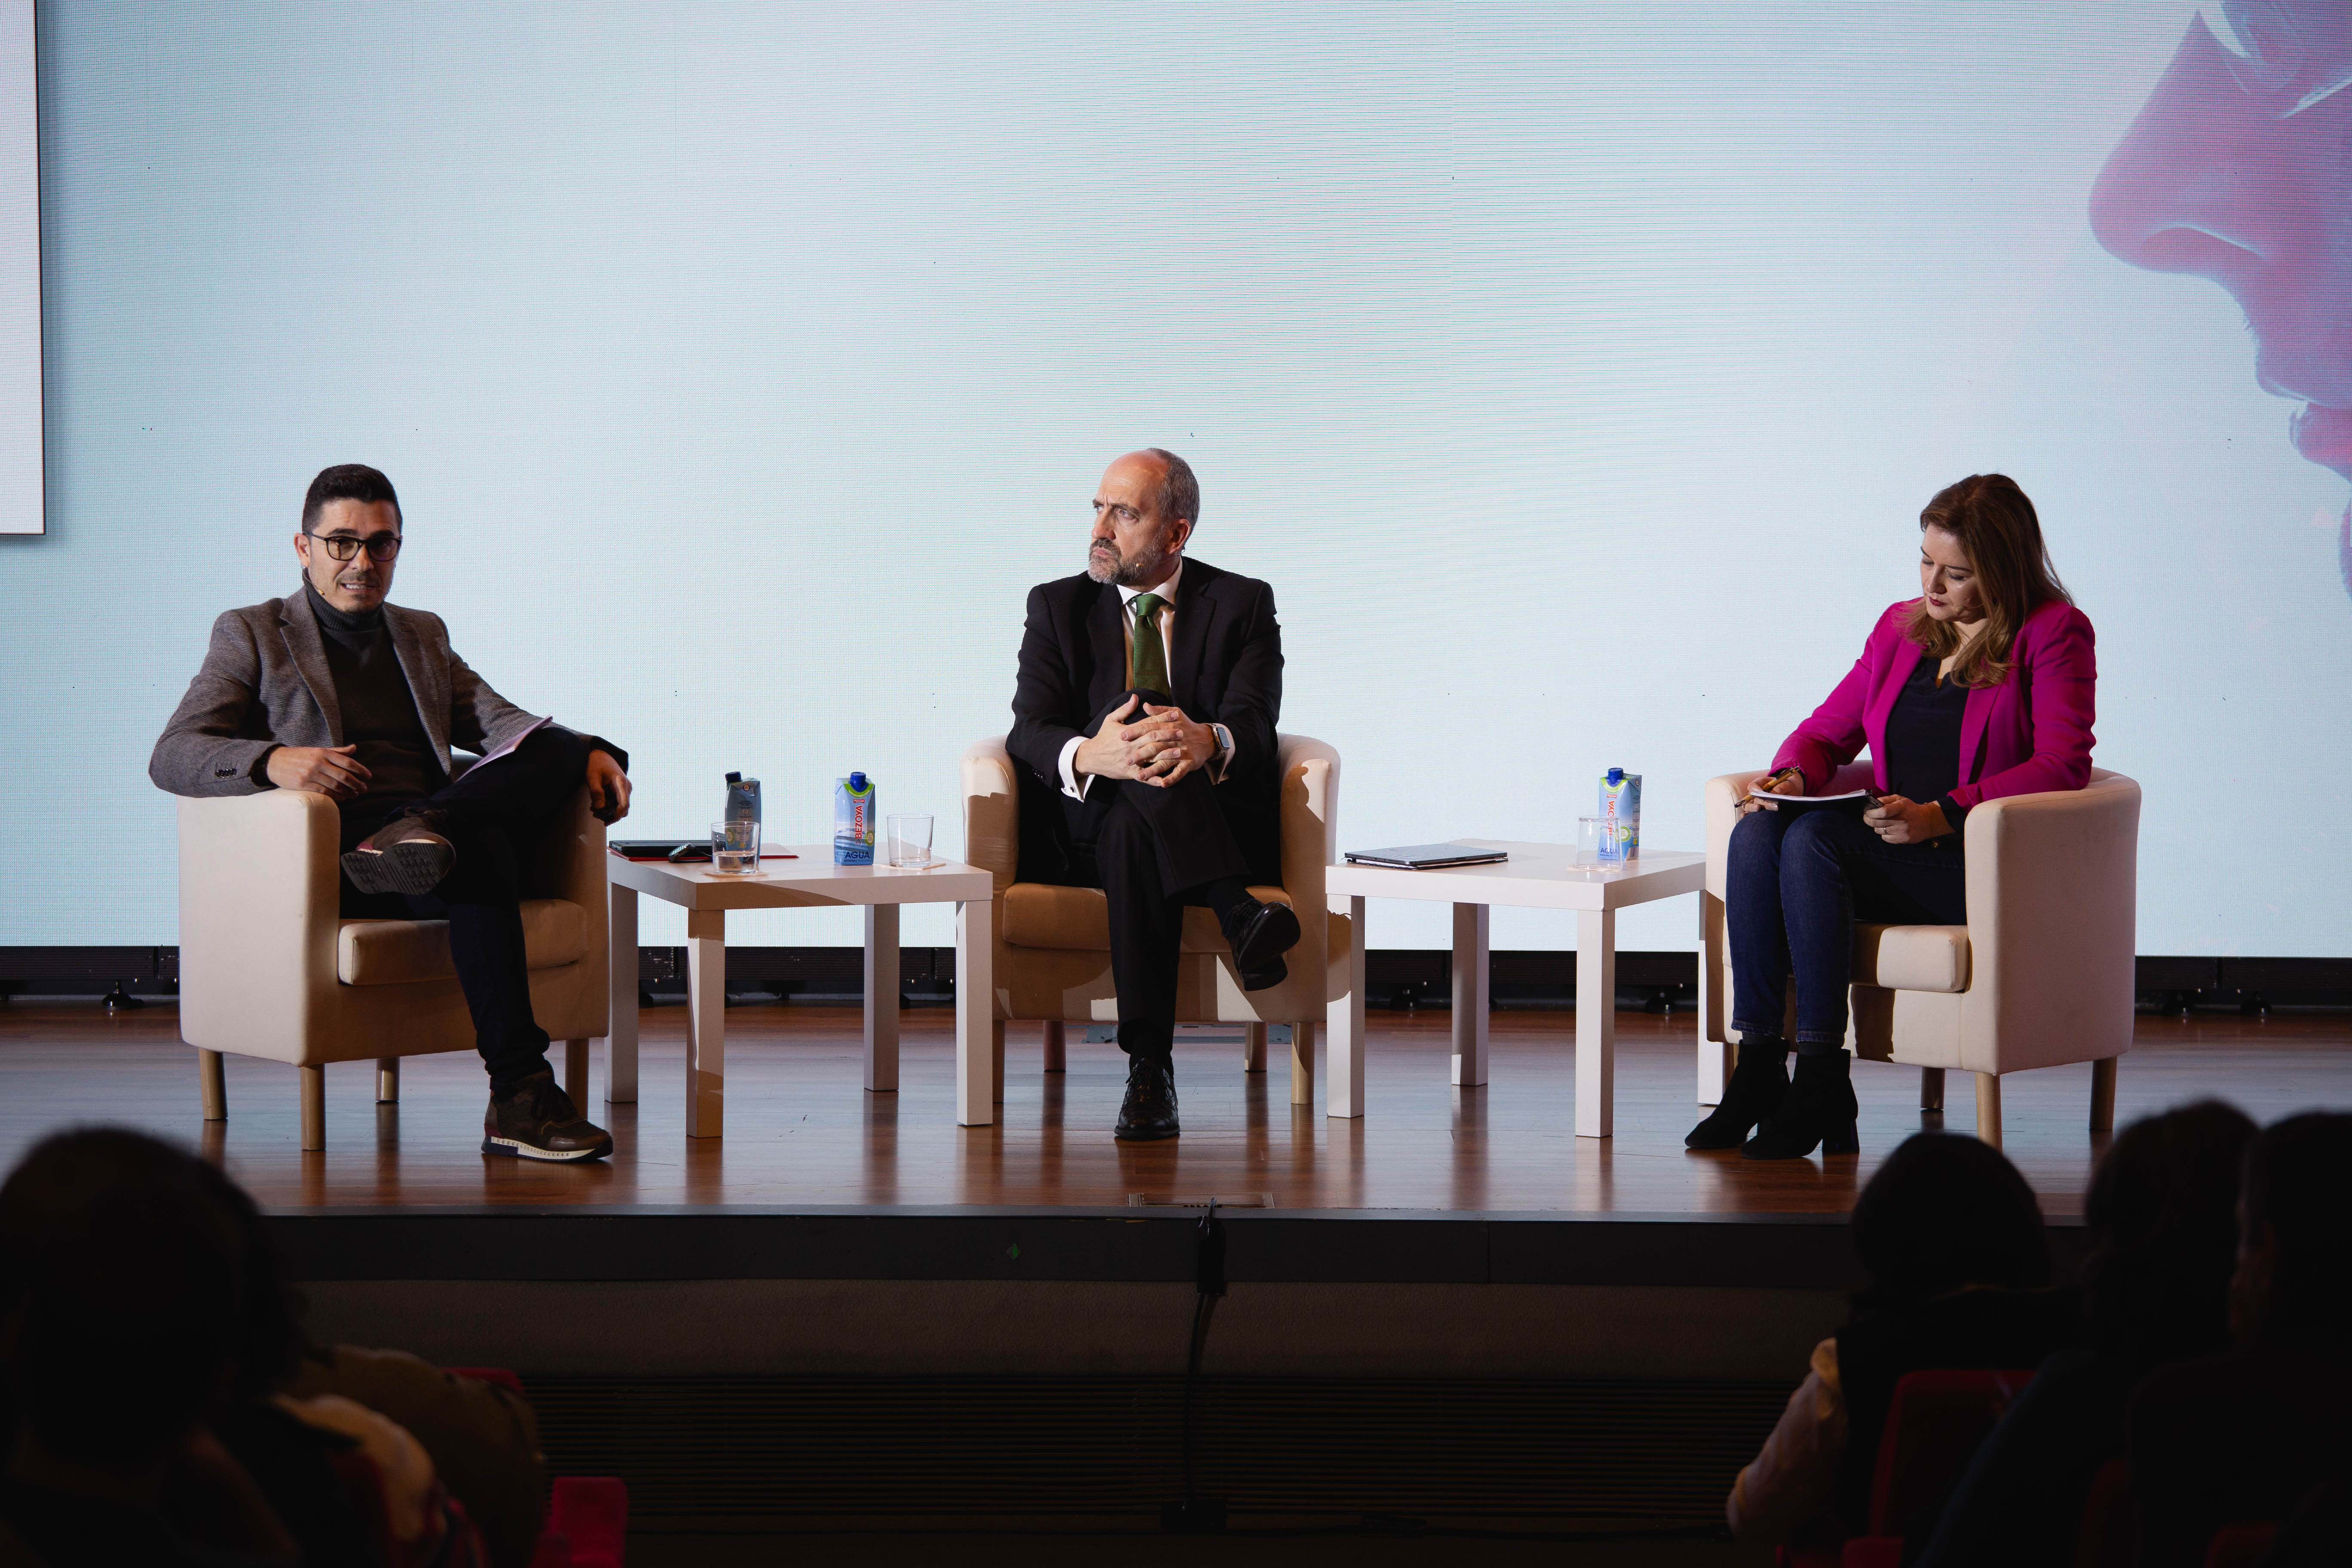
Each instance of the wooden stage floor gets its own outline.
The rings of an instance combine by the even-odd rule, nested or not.
[[[111,1018],[92,1003],[0,1005],[0,1160],[8,1163],[42,1133],[78,1122],[119,1121],[202,1145],[271,1208],[511,1205],[1115,1206],[1208,1198],[1286,1209],[1686,1214],[1843,1213],[1884,1154],[1923,1123],[1916,1069],[1858,1063],[1863,1155],[1760,1164],[1682,1148],[1693,1121],[1693,1015],[1620,1014],[1614,1138],[1575,1138],[1570,1014],[1509,1012],[1494,1015],[1491,1084],[1465,1091],[1448,1085],[1449,1022],[1444,1010],[1371,1015],[1366,1119],[1344,1122],[1289,1103],[1286,1047],[1269,1048],[1270,1071],[1244,1074],[1237,1031],[1192,1030],[1178,1047],[1184,1136],[1168,1143],[1121,1146],[1111,1139],[1125,1062],[1114,1046],[1071,1043],[1066,1074],[1043,1075],[1036,1032],[1016,1026],[1008,1047],[1006,1102],[994,1127],[954,1126],[949,1009],[906,1012],[900,1092],[869,1096],[859,1088],[859,1015],[854,1007],[744,1005],[729,1012],[727,1136],[691,1142],[682,1133],[683,1009],[645,1010],[639,1103],[590,1108],[616,1135],[612,1161],[577,1168],[482,1157],[478,1149],[486,1081],[473,1056],[409,1058],[398,1107],[374,1106],[372,1063],[330,1068],[326,1152],[298,1150],[296,1074],[278,1063],[229,1058],[227,1122],[201,1121],[194,1053],[179,1043],[171,1004]],[[2352,1016],[2143,1017],[2118,1079],[2117,1121],[2202,1096],[2222,1096],[2264,1121],[2303,1108],[2352,1106]],[[2089,1068],[2050,1068],[2005,1079],[2006,1146],[2055,1215],[2078,1214],[2095,1147],[2086,1129]],[[1971,1079],[1950,1074],[1945,1117],[1954,1131],[1974,1128]]]

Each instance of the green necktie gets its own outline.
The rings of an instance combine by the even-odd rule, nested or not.
[[[1140,594],[1132,600],[1133,624],[1129,689],[1169,694],[1165,650],[1158,616],[1167,602],[1154,594]]]

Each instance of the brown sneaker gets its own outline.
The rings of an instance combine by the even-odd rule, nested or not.
[[[610,1134],[583,1118],[550,1070],[537,1073],[520,1081],[504,1097],[493,1094],[485,1115],[483,1153],[562,1162],[590,1160],[608,1156],[614,1146]]]
[[[388,823],[340,858],[343,872],[362,893],[427,894],[447,876],[456,859],[454,845],[436,830],[441,820],[432,813],[420,813]]]

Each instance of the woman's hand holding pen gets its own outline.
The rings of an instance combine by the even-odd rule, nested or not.
[[[1864,812],[1863,821],[1886,843],[1896,845],[1922,843],[1950,834],[1953,830],[1937,803],[1917,804],[1899,795],[1889,795],[1877,797],[1876,804]]]
[[[1758,810],[1777,810],[1775,806],[1760,797],[1770,794],[1799,795],[1804,791],[1804,781],[1801,770],[1791,767],[1752,779],[1743,795],[1735,804],[1735,809],[1741,816]]]

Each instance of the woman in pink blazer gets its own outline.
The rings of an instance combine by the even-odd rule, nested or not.
[[[1757,1160],[1859,1152],[1846,1037],[1853,922],[1961,925],[1967,919],[1962,824],[1968,810],[1988,798],[2084,787],[2089,778],[2095,681],[2093,630],[2052,569],[2032,503],[2011,478],[1974,475],[1937,493],[1921,513],[1921,597],[1895,604],[1879,616],[1855,665],[1828,698],[1780,746],[1771,773],[1752,782],[1730,843],[1726,895],[1738,1062],[1717,1110],[1687,1136],[1692,1148],[1732,1148]],[[1818,791],[1866,745],[1873,760],[1876,804],[1781,808],[1769,796]],[[1788,981],[1795,982],[1795,1073],[1786,1075],[1785,1005]]]

